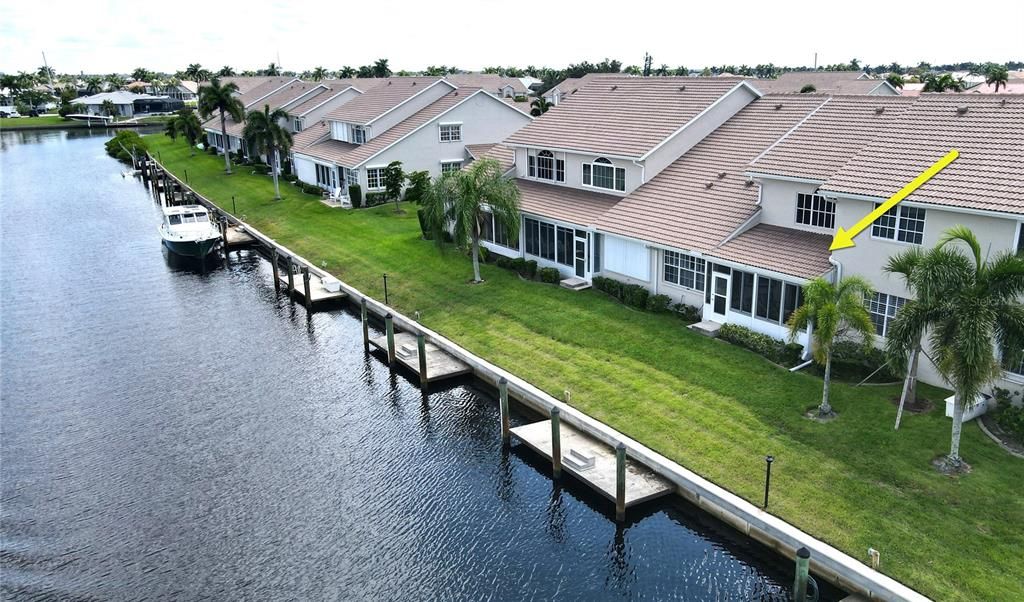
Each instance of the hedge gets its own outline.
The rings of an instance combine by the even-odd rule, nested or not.
[[[365,205],[367,207],[371,207],[386,203],[388,199],[386,192],[368,192],[365,197],[366,202]]]
[[[718,338],[753,351],[765,357],[774,363],[786,366],[794,365],[799,361],[802,348],[798,343],[787,343],[779,339],[757,332],[745,327],[733,324],[724,324],[718,331]]]
[[[560,280],[560,274],[557,268],[545,267],[546,268],[541,268],[539,272],[541,281],[546,283],[557,284]]]
[[[356,208],[360,208],[362,205],[362,192],[361,187],[357,184],[351,184],[348,188],[349,197],[353,207]]]

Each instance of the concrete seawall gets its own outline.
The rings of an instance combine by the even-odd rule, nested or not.
[[[816,575],[851,593],[860,594],[872,600],[892,600],[925,601],[929,598],[866,565],[826,543],[817,539],[619,432],[559,400],[521,378],[475,355],[447,338],[342,281],[341,288],[354,303],[366,298],[368,310],[380,317],[388,313],[393,316],[395,328],[416,334],[422,333],[428,341],[470,366],[476,377],[495,386],[501,378],[507,379],[510,396],[543,415],[549,415],[552,407],[559,407],[562,421],[611,446],[621,442],[626,445],[629,457],[645,465],[674,484],[682,497],[750,537],[792,559],[797,549],[804,546],[811,551],[811,571]],[[319,276],[331,275],[254,228],[227,213],[168,172],[169,176],[195,195],[199,200],[240,224],[262,244],[277,248],[279,253],[287,254],[309,267],[310,272]]]

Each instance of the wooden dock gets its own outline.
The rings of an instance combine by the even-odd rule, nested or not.
[[[248,246],[255,243],[256,239],[247,232],[245,230],[243,226],[232,226],[227,228],[227,240],[226,240],[228,248],[232,248]]]
[[[583,433],[562,420],[559,427],[562,455],[562,470],[574,476],[608,499],[614,502],[616,498],[616,456],[614,448]],[[674,492],[674,486],[667,480],[659,476],[649,469],[626,458],[626,471],[625,506],[629,507]],[[511,434],[548,460],[552,459],[552,436],[551,419],[510,429]],[[585,467],[589,460],[593,461],[592,466]]]
[[[327,290],[323,285],[320,277],[310,273],[310,297],[309,301],[313,304],[328,301],[339,300],[343,299],[347,296],[345,292],[341,291],[333,292]],[[305,287],[302,273],[293,273],[294,292],[305,299]],[[288,288],[288,277],[287,270],[282,270],[279,277],[283,287],[287,292]]]
[[[431,343],[425,342],[427,383],[472,373],[472,368],[467,364],[455,358]],[[416,373],[419,374],[419,359],[416,335],[405,332],[396,332],[394,336],[395,346],[395,360]],[[387,354],[387,335],[368,340],[371,344]]]

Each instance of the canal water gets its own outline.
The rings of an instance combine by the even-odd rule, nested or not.
[[[573,599],[785,600],[793,565],[674,498],[629,511],[630,523],[616,525],[612,505],[571,480],[554,485],[547,465],[520,448],[502,449],[494,392],[469,379],[422,396],[416,383],[363,352],[359,320],[346,310],[313,313],[275,294],[267,261],[252,252],[233,253],[228,267],[215,261],[205,270],[166,254],[157,235],[159,211],[140,182],[122,175],[123,167],[103,153],[103,132],[0,133],[0,255],[2,346],[0,387],[0,569],[4,600],[248,599],[525,600]]]

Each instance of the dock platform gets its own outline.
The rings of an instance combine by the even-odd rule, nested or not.
[[[467,364],[453,357],[430,342],[425,342],[426,359],[427,383],[472,373],[472,368]],[[394,336],[395,342],[395,360],[415,373],[419,374],[419,361],[416,335],[405,332],[396,332]],[[382,351],[387,352],[387,335],[370,339],[370,343]]]
[[[320,277],[310,274],[310,302],[315,304],[320,302],[344,299],[347,295],[342,291],[332,292],[327,290],[322,283]],[[293,273],[294,292],[304,299],[305,295],[303,277],[301,273]],[[283,284],[283,288],[287,291],[288,281],[287,269],[280,273],[280,279]]]
[[[255,238],[245,231],[245,229],[241,226],[232,226],[227,229],[227,247],[232,248],[246,246],[253,244],[256,242]]]
[[[562,470],[580,480],[605,497],[614,502],[616,495],[616,458],[614,448],[583,433],[562,420],[560,424],[560,442],[563,455]],[[673,492],[675,487],[668,481],[647,468],[626,457],[626,479],[625,504],[627,508]],[[552,460],[552,441],[551,420],[546,420],[512,428],[510,432],[527,446],[547,459]],[[593,458],[593,465],[588,467],[574,458]]]

